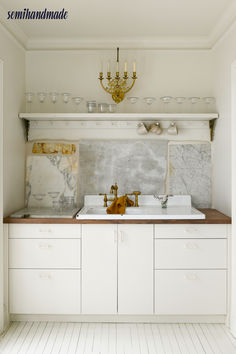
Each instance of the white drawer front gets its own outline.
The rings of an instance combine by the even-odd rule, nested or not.
[[[9,239],[9,268],[80,268],[80,239],[66,239],[68,240],[60,239]]]
[[[213,314],[221,315],[226,314],[226,282],[227,274],[225,270],[200,270],[196,271],[178,270],[155,270],[155,313],[160,315],[215,315]]]
[[[80,314],[80,270],[15,270],[9,270],[9,291],[10,313],[19,314]]]
[[[77,224],[21,224],[9,224],[9,238],[81,238],[81,225]]]
[[[156,224],[155,227],[155,238],[226,238],[228,230],[228,225],[224,224],[174,224],[176,225],[170,224]]]
[[[194,269],[223,268],[227,268],[227,263],[226,259],[227,251],[227,239],[155,239],[155,269]]]

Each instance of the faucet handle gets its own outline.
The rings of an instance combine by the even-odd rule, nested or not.
[[[138,196],[142,193],[139,191],[133,191],[133,195],[135,195],[135,207],[139,207],[138,200]]]
[[[104,197],[104,207],[107,207],[108,206],[107,203],[108,200],[106,192],[105,194],[101,193],[99,193],[99,195],[103,195]]]

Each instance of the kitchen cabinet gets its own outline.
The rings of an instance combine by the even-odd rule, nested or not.
[[[227,311],[227,240],[228,232],[227,225],[183,225],[155,225],[155,314],[160,315],[225,315]]]
[[[87,314],[113,314],[117,313],[117,225],[82,225],[82,313]]]
[[[153,225],[82,225],[82,313],[87,314],[153,314]]]
[[[227,311],[227,273],[228,263],[227,256],[229,227],[225,224],[117,224],[9,224],[8,230],[9,244],[9,305],[10,313],[17,314],[89,315],[185,315],[191,316],[198,315],[225,315]]]
[[[52,225],[42,224],[23,225],[13,224],[9,226],[9,305],[10,313],[17,314],[80,314],[81,310],[80,302],[81,294],[81,263],[80,259],[81,245],[81,229],[80,225]]]

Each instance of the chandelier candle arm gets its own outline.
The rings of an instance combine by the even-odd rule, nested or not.
[[[117,49],[116,72],[114,78],[112,78],[110,68],[110,61],[108,62],[107,67],[107,74],[106,81],[107,79],[107,83],[106,87],[103,83],[104,78],[102,66],[101,65],[101,70],[99,74],[99,77],[100,83],[103,89],[108,93],[112,95],[112,99],[117,103],[123,101],[125,94],[130,91],[133,87],[137,78],[136,73],[136,63],[134,60],[133,65],[133,76],[131,77],[133,81],[132,81],[131,85],[128,85],[128,65],[127,61],[125,61],[124,66],[124,75],[122,78],[120,77],[119,66],[119,48],[117,48]]]

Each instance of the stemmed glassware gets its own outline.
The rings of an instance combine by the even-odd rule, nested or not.
[[[127,97],[128,102],[132,104],[138,103],[136,102],[140,99],[137,97]]]
[[[37,205],[38,203],[38,207],[40,210],[42,206],[42,202],[45,196],[45,194],[41,193],[34,193],[36,194],[32,194],[33,198],[38,202]]]
[[[81,97],[73,97],[72,100],[75,105],[76,109],[75,108],[76,112],[78,112],[78,109],[80,104],[83,100],[83,98]]]
[[[25,93],[26,101],[26,111],[27,113],[31,113],[31,105],[33,101],[34,97],[34,93],[32,92],[27,92]]]
[[[71,94],[69,93],[62,93],[63,101],[66,105],[70,100]]]
[[[215,99],[214,97],[203,97],[202,100],[206,106],[207,108],[207,109],[208,114],[211,110],[212,112],[214,111],[214,107]]]
[[[199,97],[189,97],[189,100],[191,104],[191,111],[195,112],[196,114],[197,108],[197,104],[200,102],[201,98]]]
[[[178,109],[176,110],[180,113],[184,112],[183,111],[183,103],[185,102],[186,98],[187,97],[178,96],[180,97],[176,97],[174,98],[177,104]]]
[[[156,99],[155,97],[146,97],[142,100],[147,104],[149,111],[151,110],[151,106]]]
[[[55,199],[59,196],[60,192],[54,191],[49,191],[48,194],[51,199],[52,199],[52,203],[53,209],[57,209],[58,205],[58,201]]]
[[[164,113],[168,113],[168,106],[171,102],[173,98],[172,96],[164,96],[159,99],[162,101],[162,102],[164,106]]]

